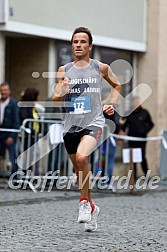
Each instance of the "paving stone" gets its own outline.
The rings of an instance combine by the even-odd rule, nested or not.
[[[77,224],[78,204],[79,193],[75,191],[52,191],[49,193],[45,191],[42,193],[34,193],[29,190],[18,190],[0,189],[0,252],[25,252],[23,251],[32,252],[64,252],[68,251],[75,252],[89,252],[93,251],[98,252],[159,252],[163,252],[167,251],[167,223],[166,219],[167,207],[167,191],[163,190],[161,191],[147,192],[140,195],[136,195],[105,193],[93,193],[93,198],[95,202],[101,209],[98,221],[98,231],[91,233],[84,232],[84,224]]]

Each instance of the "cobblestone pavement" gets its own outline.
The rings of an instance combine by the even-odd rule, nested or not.
[[[77,224],[78,204],[79,193],[75,191],[68,191],[56,190],[49,193],[47,191],[35,193],[29,190],[22,190],[0,189],[0,252],[11,252],[15,251],[20,252],[43,252],[47,251],[51,252],[82,251],[88,252],[94,251],[98,252],[102,251],[115,252],[136,252],[140,251],[149,252],[167,252],[167,190],[147,191],[131,195],[127,193],[93,192],[93,197],[96,204],[100,207],[101,211],[98,221],[98,230],[93,233],[87,233],[83,232],[84,224]]]

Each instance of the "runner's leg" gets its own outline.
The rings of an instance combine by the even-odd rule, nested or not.
[[[74,166],[74,169],[77,176],[77,183],[79,186],[79,177],[78,179],[79,173],[79,169],[78,165],[76,161],[76,154],[73,154],[69,155],[69,156]],[[90,203],[91,201],[91,191],[92,190],[88,189],[88,199]],[[89,169],[90,171],[90,166]]]
[[[80,170],[81,174],[80,175],[82,176],[82,180],[81,182],[79,177],[79,180],[80,184],[82,183],[81,193],[81,197],[85,198],[84,197],[88,198],[89,202],[91,202],[91,195],[89,185],[89,179],[91,175],[91,173],[89,161],[89,157],[90,155],[93,151],[97,143],[96,139],[93,137],[89,135],[84,135],[81,139],[80,143],[77,150],[76,157],[76,161],[78,165],[79,168],[78,173]],[[84,182],[86,183],[83,184],[83,181]],[[87,179],[86,181],[84,180]]]

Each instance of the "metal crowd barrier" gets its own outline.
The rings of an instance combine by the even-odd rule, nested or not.
[[[28,135],[24,130],[20,139],[21,140],[20,149],[20,154],[18,158],[18,164],[21,170],[26,170],[31,169],[31,174],[33,175],[42,176],[46,174],[46,172],[50,171],[54,172],[56,168],[56,170],[62,169],[62,172],[64,175],[68,173],[66,170],[67,162],[67,154],[65,150],[64,146],[61,141],[59,144],[51,144],[50,138],[49,127],[54,124],[60,125],[63,123],[59,120],[49,120],[41,119],[37,120],[31,119],[25,119],[22,126],[30,129],[30,133]],[[40,133],[32,130],[34,123],[39,123],[41,128]],[[62,159],[63,156],[63,161]]]
[[[9,177],[11,173],[11,164],[9,158],[8,151],[5,149],[1,149],[0,152],[0,177],[3,178]],[[12,129],[4,128],[0,128],[0,135],[2,131],[3,132],[14,132],[18,133],[20,132],[22,128],[20,129]]]
[[[123,135],[111,134],[111,137],[113,137],[124,140],[125,141],[160,141],[160,153],[159,170],[159,175],[161,179],[161,181],[163,180],[167,180],[167,131],[161,131],[160,135],[158,136],[147,137],[145,138],[139,137],[135,137]]]
[[[37,120],[31,119],[26,119],[19,130],[13,130],[19,133],[18,148],[18,157],[17,161],[18,165],[19,177],[19,181],[24,181],[26,176],[26,172],[29,171],[29,178],[34,178],[32,177],[47,179],[51,179],[53,174],[57,171],[59,171],[58,177],[65,176],[69,177],[74,174],[73,166],[67,154],[61,135],[61,127],[63,126],[63,122],[59,120],[51,120],[41,119]],[[126,136],[122,136],[110,133],[110,127],[106,124],[105,126],[99,142],[103,143],[106,139],[106,146],[105,153],[103,152],[102,145],[99,145],[96,149],[91,155],[90,158],[91,169],[94,177],[98,170],[99,158],[103,155],[105,161],[103,169],[103,176],[107,175],[107,168],[109,148],[109,141],[114,141],[113,138],[118,138],[124,140],[137,140],[141,141],[148,140],[161,140],[161,153],[160,176],[167,176],[166,162],[167,164],[166,146],[167,132],[157,137],[152,137],[143,139],[141,138],[135,138]],[[40,135],[37,131],[33,131],[33,123],[40,123]],[[27,182],[31,188],[35,193],[36,191],[32,183]],[[5,131],[6,129],[0,129],[0,131]],[[6,130],[12,132],[11,128]],[[56,127],[51,130],[52,126]]]
[[[49,135],[54,132],[49,129],[51,125],[63,125],[63,122],[59,120],[49,120],[41,119],[37,120],[31,119],[26,119],[23,123],[23,128],[27,128],[31,131],[28,135],[26,131],[22,131],[21,141],[20,148],[21,155],[19,157],[19,165],[21,169],[30,169],[31,164],[35,164],[34,160],[36,159],[39,167],[33,170],[33,175],[42,175],[46,174],[46,172],[50,171],[54,172],[56,170],[61,170],[61,175],[70,176],[73,171],[72,163],[70,162],[62,140],[60,136],[56,140],[61,142],[59,144],[55,143],[51,144],[51,136]],[[33,137],[34,139],[33,141],[35,145],[31,146],[32,133],[31,129],[34,122],[39,123],[41,128],[40,135],[36,132]],[[100,141],[103,142],[105,138],[110,135],[109,128],[106,124]],[[91,165],[94,174],[96,168],[95,166],[95,162],[98,159],[93,158],[94,161]],[[95,150],[96,154],[100,155],[102,150],[100,146],[97,150]],[[107,140],[106,155],[106,160],[108,153],[108,138]],[[27,150],[25,154],[25,140],[27,144]],[[46,155],[45,162],[43,162],[42,157],[43,159]],[[61,132],[56,133],[61,135]],[[33,154],[33,160],[31,159]],[[105,166],[105,171],[107,168]],[[51,163],[48,162],[51,160]],[[55,129],[56,131],[56,126]]]
[[[161,147],[160,162],[160,174],[161,180],[166,181],[167,183],[167,149],[163,141],[161,143]],[[162,134],[164,141],[166,141],[167,143],[167,131],[163,131]]]
[[[60,171],[59,176],[70,176],[74,173],[73,166],[68,156],[62,140],[60,139],[60,144],[52,144],[50,134],[54,132],[49,130],[51,125],[61,125],[64,123],[59,120],[51,120],[41,119],[37,120],[31,119],[25,119],[22,125],[19,130],[13,129],[6,129],[2,128],[0,131],[11,132],[18,132],[17,151],[18,157],[17,161],[18,165],[18,172],[22,171],[26,177],[26,171],[30,171],[28,176],[31,178],[35,176],[40,177],[46,176],[46,174],[52,175],[56,171]],[[102,148],[100,145],[92,154],[90,160],[92,173],[95,175],[97,171],[98,166],[99,158],[102,154]],[[109,127],[106,125],[100,139],[101,143],[106,139],[105,165],[104,170],[104,175],[107,175],[107,165],[109,141],[108,137],[110,133],[109,131]],[[32,131],[33,123],[40,123],[40,136],[37,131]],[[9,166],[6,174],[2,174],[8,177],[11,171]],[[24,175],[20,176],[19,175],[19,179],[24,179]],[[3,159],[3,163],[0,163],[5,167],[6,164]],[[2,170],[0,166],[0,176]],[[31,189],[34,185],[30,185]],[[61,134],[60,132],[56,134]]]
[[[29,132],[22,129],[20,139],[20,154],[17,161],[19,167],[18,171],[22,171],[26,175],[21,175],[19,178],[21,182],[26,176],[27,170],[29,173],[29,178],[36,177],[36,178],[51,179],[53,174],[57,171],[59,172],[58,176],[64,176],[71,177],[74,173],[73,166],[69,158],[64,145],[61,135],[61,127],[63,126],[63,122],[59,120],[51,120],[41,119],[37,120],[31,119],[26,119],[23,121],[22,128],[25,129],[29,128]],[[91,165],[91,169],[94,177],[96,175],[98,162],[100,157],[102,153],[102,148],[100,145],[91,155],[90,161]],[[110,136],[109,127],[105,125],[103,133],[101,136],[100,141],[101,143],[106,139],[105,165],[104,170],[104,175],[107,175],[107,163],[109,147],[109,134]],[[40,134],[37,132],[32,130],[34,123],[40,123]],[[29,184],[32,190],[35,192],[35,189],[32,184]],[[52,126],[55,126],[55,129],[50,130]],[[54,137],[54,133],[56,133]]]

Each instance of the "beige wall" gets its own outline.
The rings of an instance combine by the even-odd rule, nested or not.
[[[159,24],[158,43],[158,98],[157,109],[158,127],[159,132],[163,126],[167,131],[167,26],[166,28],[167,20],[167,2],[166,0],[162,0],[160,1],[159,10]]]
[[[161,130],[167,129],[167,72],[167,47],[166,49],[167,39],[166,27],[167,21],[167,0],[159,0],[155,1],[149,0],[148,3],[148,51],[144,54],[138,55],[138,83],[146,82],[152,89],[152,94],[143,105],[145,107],[149,110],[152,116],[155,123],[154,129],[150,132],[149,136],[154,135],[159,135]],[[147,150],[149,162],[149,168],[154,172],[152,173],[157,173],[159,168],[160,146],[160,141],[150,142],[149,141]]]
[[[104,36],[111,38],[127,40],[138,42],[145,43],[145,38],[146,32],[145,28],[146,24],[146,10],[147,0],[97,0],[87,0],[78,2],[77,0],[48,0],[50,1],[42,0],[9,0],[9,7],[13,8],[14,15],[9,17],[10,21],[15,21],[47,27],[65,30],[72,32],[74,28],[80,26],[84,26],[89,27],[92,31],[94,35]]]
[[[5,38],[4,34],[0,32],[0,82],[1,84],[4,80],[5,70]]]
[[[48,93],[48,80],[43,78],[41,76],[35,80],[32,76],[32,72],[39,72],[41,75],[44,71],[48,71],[48,51],[49,41],[48,39],[24,38],[13,38],[9,37],[11,38],[7,38],[7,50],[6,63],[7,61],[6,68],[6,80],[10,82],[12,90],[12,94],[15,98],[20,99],[20,93],[27,87],[31,86],[35,87],[40,90],[39,100],[46,100]]]

